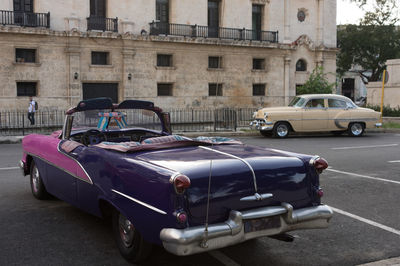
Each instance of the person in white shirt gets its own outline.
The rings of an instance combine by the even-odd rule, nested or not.
[[[30,121],[31,125],[34,125],[35,123],[35,118],[34,118],[36,110],[35,107],[35,102],[32,98],[32,96],[30,96],[29,99],[28,116],[28,120]]]

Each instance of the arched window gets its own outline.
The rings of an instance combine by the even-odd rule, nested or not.
[[[299,59],[296,64],[296,71],[306,71],[307,69],[307,64],[305,60],[301,59]]]

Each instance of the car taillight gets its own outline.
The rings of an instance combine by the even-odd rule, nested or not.
[[[320,157],[313,157],[310,162],[314,167],[319,175],[320,174],[327,168],[328,168],[328,162],[324,159]]]
[[[176,216],[178,222],[184,224],[182,223],[186,223],[187,219],[187,215],[186,212],[182,211],[181,211],[177,213]]]
[[[321,189],[323,188],[318,188],[316,191],[317,196],[320,198],[322,198],[324,194],[323,190]]]
[[[170,183],[172,183],[174,187],[177,194],[182,194],[185,190],[186,189],[190,187],[190,179],[186,176],[182,174],[176,174],[172,176],[171,175]]]

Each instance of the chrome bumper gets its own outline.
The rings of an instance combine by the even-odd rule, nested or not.
[[[258,130],[264,130],[262,131],[272,130],[273,128],[273,122],[268,122],[264,120],[264,121],[259,120],[255,120],[250,123],[250,127],[254,128]]]
[[[283,203],[282,206],[265,207],[257,209],[241,212],[232,210],[230,213],[229,219],[223,223],[213,224],[208,226],[208,234],[205,233],[205,226],[200,226],[183,229],[166,228],[161,230],[160,235],[164,248],[168,251],[176,255],[189,255],[213,250],[240,243],[253,238],[276,235],[285,232],[300,229],[308,229],[327,228],[333,213],[330,207],[326,205],[322,205],[294,210],[292,206],[287,203]],[[267,218],[274,217],[280,220],[280,226],[251,232],[245,232],[244,223],[249,220],[263,218]]]
[[[24,162],[21,160],[18,162],[18,165],[20,168],[22,172],[23,176],[25,176],[27,171],[26,172],[26,167]]]

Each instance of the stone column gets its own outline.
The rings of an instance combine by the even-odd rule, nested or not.
[[[290,95],[290,66],[291,58],[287,56],[284,59],[284,99],[285,105],[286,107],[289,103]]]
[[[120,95],[123,95],[124,99],[119,99],[122,100],[130,98],[134,98],[134,68],[134,64],[133,60],[136,53],[135,49],[131,48],[123,48],[122,53],[122,81],[121,86]]]
[[[317,2],[317,21],[316,25],[317,25],[316,29],[317,33],[317,38],[316,45],[318,46],[322,44],[323,44],[323,35],[324,17],[324,0],[316,0]]]
[[[67,91],[68,105],[69,107],[78,103],[82,98],[81,78],[80,63],[80,50],[79,37],[73,37],[67,36],[69,39],[65,51],[67,55],[66,59],[67,61],[67,74],[66,72],[67,80]]]
[[[291,42],[290,37],[290,0],[283,0],[284,2],[284,38],[283,42],[285,43],[289,43]]]

